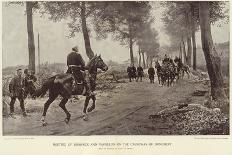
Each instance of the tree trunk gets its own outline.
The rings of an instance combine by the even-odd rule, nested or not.
[[[207,2],[199,2],[199,10],[200,22],[201,32],[202,50],[203,48],[207,68],[211,84],[211,95],[214,100],[226,99],[227,98],[225,92],[223,88],[223,77],[221,69],[221,60],[219,56],[216,51],[215,47],[214,47],[211,33],[210,16],[210,12],[209,3]]]
[[[187,58],[186,62],[188,66],[191,66],[191,61],[192,51],[191,36],[191,13],[186,13],[187,21],[186,26],[187,24],[187,43],[188,49]]]
[[[182,43],[180,42],[179,57],[182,61]]]
[[[152,66],[154,56],[153,58],[151,55],[150,60],[150,66],[148,67]]]
[[[32,10],[33,6],[33,2],[26,2],[26,6],[27,20],[27,26],[28,38],[28,42],[29,58],[29,70],[31,70],[35,71],[35,48],[34,41],[33,24],[33,15]]]
[[[145,57],[144,56],[144,52],[142,52],[143,65],[143,68],[147,67],[146,66]]]
[[[146,64],[146,68],[148,68],[149,62],[149,56],[147,54]]]
[[[83,34],[85,45],[86,53],[89,59],[93,58],[94,56],[94,54],[91,48],[90,40],[88,32],[88,30],[86,22],[86,9],[85,2],[81,2],[81,21]]]
[[[139,56],[139,66],[141,66],[141,51],[139,46],[139,52],[138,50]]]
[[[130,44],[129,42],[130,46],[130,54],[131,64],[134,64],[134,60],[133,51],[133,42],[131,36],[129,40],[130,40]]]
[[[128,24],[129,34],[129,49],[130,47],[129,51],[130,49],[130,54],[131,64],[134,64],[134,60],[133,51],[133,44],[132,33],[131,26],[131,22],[130,20]]]
[[[186,54],[185,42],[183,38],[183,37],[182,35],[182,39],[183,51],[183,62],[185,65],[187,57]]]
[[[191,31],[192,33],[192,38],[193,52],[193,69],[196,70],[196,45],[195,30],[195,23],[194,12],[194,8],[195,7],[191,6],[191,13],[192,19],[191,17],[192,21]]]
[[[195,34],[195,30],[193,30],[192,33],[192,37],[193,51],[193,69],[196,70],[196,45]]]

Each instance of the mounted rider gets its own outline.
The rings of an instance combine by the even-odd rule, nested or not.
[[[183,66],[183,63],[181,59],[180,58],[176,56],[174,60],[174,61],[177,65],[177,67],[178,73]]]
[[[72,52],[68,54],[67,59],[67,63],[68,69],[66,73],[72,74],[74,78],[75,82],[75,84],[83,83],[83,85],[84,85],[86,89],[86,93],[90,94],[91,92],[90,93],[90,88],[87,83],[85,79],[84,73],[85,69],[85,63],[80,53],[79,52],[78,46],[76,46],[72,48]]]
[[[167,55],[166,53],[162,62],[162,64],[165,64],[170,62],[170,59]]]

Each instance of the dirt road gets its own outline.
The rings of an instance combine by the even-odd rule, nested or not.
[[[47,114],[47,118],[48,126],[43,127],[40,122],[43,105],[46,99],[28,100],[26,106],[30,116],[25,118],[18,114],[16,115],[16,119],[10,118],[3,118],[3,134],[6,135],[155,135],[178,134],[178,131],[173,130],[171,125],[166,122],[154,122],[149,119],[149,115],[154,114],[166,107],[172,106],[184,102],[195,102],[202,101],[203,97],[195,97],[191,96],[192,93],[199,85],[184,81],[181,82],[172,87],[159,87],[158,83],[150,84],[146,78],[143,82],[118,83],[116,88],[110,91],[98,94],[97,97],[96,109],[89,114],[89,120],[85,122],[82,118],[82,114],[84,98],[80,98],[80,100],[70,103],[72,102],[67,103],[67,108],[70,112],[72,116],[69,124],[67,125],[64,121],[65,115],[61,108],[58,106],[59,100],[56,100],[50,107]],[[20,113],[20,109],[15,109]],[[17,108],[19,106],[16,102]]]

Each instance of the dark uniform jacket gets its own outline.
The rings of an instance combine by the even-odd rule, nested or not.
[[[138,76],[143,76],[143,69],[140,65],[140,67],[137,67],[137,70]]]
[[[148,70],[149,77],[150,76],[154,76],[155,75],[155,71],[153,67],[150,67]]]
[[[24,88],[23,81],[23,77],[16,76],[10,81],[9,88],[10,94],[11,92],[13,96],[11,97],[21,97],[23,94],[23,86]]]
[[[72,53],[68,54],[67,59],[67,66],[74,65],[78,66],[79,67],[83,70],[85,66],[85,63],[82,57],[79,53],[74,52],[70,52]]]

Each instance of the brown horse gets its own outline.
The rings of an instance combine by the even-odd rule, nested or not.
[[[34,92],[34,97],[38,97],[44,95],[49,89],[49,97],[44,106],[42,117],[41,121],[43,126],[47,125],[45,119],[47,111],[51,103],[60,95],[61,95],[63,99],[61,101],[59,105],[65,113],[67,117],[65,118],[65,122],[68,123],[71,117],[71,115],[67,110],[65,105],[71,96],[72,95],[81,95],[86,96],[83,112],[84,112],[84,120],[87,119],[87,112],[90,112],[95,109],[95,102],[96,98],[94,94],[88,94],[86,90],[84,85],[83,84],[74,84],[74,79],[72,75],[70,74],[65,73],[61,74],[58,74],[46,80],[46,81],[42,86],[40,89],[36,90],[35,94]],[[89,76],[90,88],[93,92],[94,91],[96,86],[96,80],[97,70],[98,68],[102,70],[103,71],[107,71],[108,67],[104,62],[101,57],[102,56],[94,56],[86,66],[86,70],[88,70]],[[90,99],[93,101],[92,106],[87,109]],[[56,79],[66,79],[62,82],[57,82],[58,80]]]

